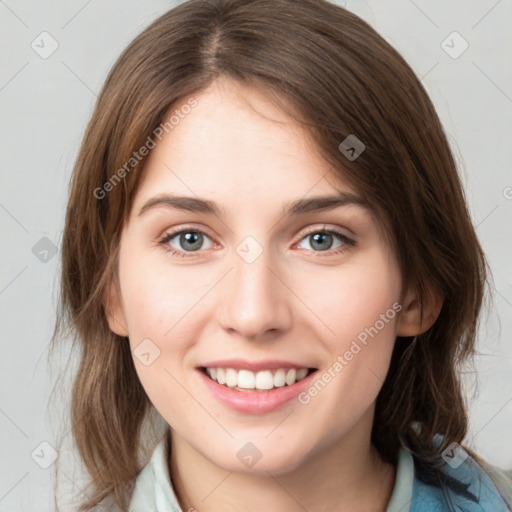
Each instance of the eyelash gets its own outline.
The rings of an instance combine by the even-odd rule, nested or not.
[[[307,233],[305,233],[299,241],[300,242],[309,236],[319,233],[326,234],[331,234],[337,236],[343,243],[343,245],[333,250],[332,249],[324,251],[311,251],[317,253],[321,257],[338,255],[347,251],[354,247],[356,245],[355,241],[349,238],[339,230],[332,228],[327,231],[325,228],[312,230]],[[163,247],[171,255],[185,258],[189,257],[193,257],[194,254],[203,251],[179,251],[169,246],[168,242],[177,236],[183,233],[196,233],[204,235],[211,239],[207,233],[199,229],[190,227],[190,228],[185,227],[173,232],[165,233],[162,238],[158,241],[158,245]]]

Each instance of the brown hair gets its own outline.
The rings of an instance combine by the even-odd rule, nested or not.
[[[112,333],[107,324],[104,306],[109,283],[116,279],[116,257],[119,240],[141,178],[144,158],[100,200],[93,194],[144,145],[174,103],[207,87],[220,76],[258,87],[305,127],[335,175],[341,177],[363,196],[379,216],[398,259],[405,285],[416,290],[421,304],[436,289],[445,299],[436,323],[413,343],[410,338],[397,338],[388,374],[377,400],[372,440],[383,460],[395,463],[401,442],[428,465],[451,441],[462,442],[467,430],[466,406],[458,374],[459,366],[472,354],[486,277],[486,263],[469,216],[457,170],[443,129],[424,87],[398,52],[359,17],[325,0],[190,0],[167,12],[139,35],[120,56],[107,78],[86,131],[74,169],[62,243],[61,301],[52,347],[59,336],[71,334],[80,351],[79,366],[73,386],[71,411],[72,431],[78,451],[91,477],[92,496],[84,502],[81,510],[88,510],[110,495],[126,511],[129,487],[140,470],[144,424],[153,409],[138,379],[127,340]],[[351,133],[366,145],[359,158],[350,161],[337,147]],[[435,433],[445,436],[440,446],[433,446]]]

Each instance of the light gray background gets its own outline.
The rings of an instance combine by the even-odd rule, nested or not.
[[[56,446],[57,433],[66,432],[64,404],[47,410],[51,388],[60,368],[57,360],[51,373],[45,360],[53,324],[61,242],[68,182],[76,153],[94,102],[110,67],[125,45],[151,21],[178,2],[160,0],[130,1],[70,0],[62,2],[0,0],[1,39],[0,90],[1,113],[0,136],[1,156],[0,221],[2,240],[0,275],[1,332],[0,387],[0,512],[52,510],[52,467],[43,470],[36,462],[51,461],[51,448],[41,442]],[[401,52],[420,78],[434,101],[461,168],[473,220],[494,274],[494,299],[481,332],[477,362],[478,387],[469,379],[470,405],[471,430],[467,442],[491,463],[512,468],[512,443],[510,436],[512,421],[512,288],[511,256],[512,186],[512,67],[510,57],[512,46],[512,0],[450,1],[403,0],[383,1],[351,1],[339,3],[364,18]],[[61,477],[67,496],[79,492],[83,484],[79,470],[66,469]],[[45,30],[58,42],[58,49],[45,60],[31,46],[32,41],[48,50],[51,40],[38,37]],[[57,247],[56,256],[46,255],[32,248],[45,236]],[[464,42],[452,36],[442,43],[455,30],[470,46],[457,58],[453,58]],[[70,446],[58,453],[61,461],[72,463]],[[70,391],[68,380],[63,395]]]

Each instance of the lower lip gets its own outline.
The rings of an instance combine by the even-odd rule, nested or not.
[[[239,412],[258,415],[266,413],[276,410],[292,400],[310,385],[311,380],[315,377],[317,371],[313,372],[302,380],[291,385],[287,385],[268,391],[257,392],[245,391],[238,391],[219,384],[204,374],[202,370],[196,369],[202,380],[215,398],[224,405]]]

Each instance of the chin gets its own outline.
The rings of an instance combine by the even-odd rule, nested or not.
[[[270,443],[264,440],[259,443],[256,441],[249,441],[241,442],[236,440],[235,456],[225,456],[232,451],[232,447],[226,447],[219,453],[213,454],[209,457],[212,463],[226,470],[249,475],[266,476],[270,473],[273,475],[285,474],[293,471],[300,467],[308,457],[302,444],[302,451],[300,451],[294,446],[286,443],[286,440],[280,440],[276,443]]]

